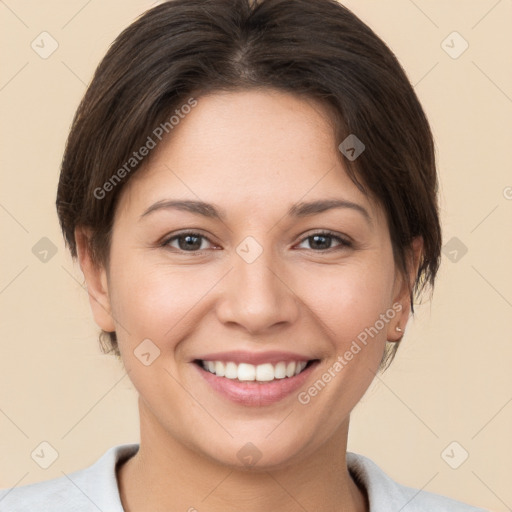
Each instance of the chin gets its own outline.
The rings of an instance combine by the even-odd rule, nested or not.
[[[200,448],[200,452],[219,464],[238,470],[253,472],[261,472],[288,468],[297,462],[306,455],[307,447],[311,448],[311,443],[307,443],[301,435],[294,436],[285,431],[283,436],[277,436],[272,440],[273,433],[267,438],[267,432],[271,432],[271,429],[264,433],[260,432],[247,433],[228,440],[226,435],[226,443],[220,443],[214,447],[210,444]],[[283,438],[287,440],[283,443]]]

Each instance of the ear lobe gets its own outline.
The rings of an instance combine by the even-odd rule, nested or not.
[[[111,312],[111,306],[108,288],[107,273],[104,267],[93,260],[89,241],[91,236],[90,230],[84,227],[77,227],[75,230],[75,238],[77,246],[78,259],[80,267],[85,277],[90,304],[95,321],[102,330],[109,332],[115,332],[115,326]]]
[[[402,275],[398,275],[396,282],[400,286],[395,290],[394,295],[393,304],[400,304],[400,313],[395,317],[395,321],[388,324],[388,341],[393,342],[400,341],[403,335],[409,316],[411,305],[411,299],[409,289],[413,288],[419,268],[423,249],[423,238],[419,236],[414,238],[410,246],[407,256],[409,273],[407,282]]]

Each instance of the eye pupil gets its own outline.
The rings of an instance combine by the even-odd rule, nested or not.
[[[185,250],[192,250],[199,249],[201,245],[201,238],[200,236],[192,235],[185,235],[180,237],[179,238],[179,243],[180,249]],[[181,241],[183,240],[187,241],[186,242],[182,244]]]
[[[326,249],[330,248],[330,240],[331,236],[327,235],[318,234],[311,237],[314,241],[313,245],[312,243],[313,248],[320,249]],[[317,242],[320,241],[319,245]],[[323,239],[323,244],[322,242]],[[315,246],[316,243],[316,248]]]

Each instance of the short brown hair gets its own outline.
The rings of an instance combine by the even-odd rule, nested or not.
[[[117,37],[98,67],[73,120],[62,163],[56,203],[63,234],[73,257],[77,256],[74,231],[77,226],[89,227],[93,234],[89,245],[96,262],[108,265],[110,237],[117,202],[124,185],[141,166],[137,163],[99,199],[98,192],[147,140],[157,127],[165,123],[176,109],[195,96],[218,91],[267,87],[320,100],[329,107],[335,121],[336,138],[340,143],[352,133],[365,144],[365,151],[354,161],[340,153],[350,177],[362,192],[375,199],[384,209],[388,222],[395,261],[402,275],[407,276],[407,256],[412,238],[422,236],[424,246],[414,286],[410,288],[411,310],[414,314],[413,292],[421,292],[427,283],[433,287],[440,261],[441,237],[437,200],[438,186],[433,138],[427,119],[411,84],[393,53],[371,29],[349,10],[334,0],[170,0],[147,11]],[[116,334],[101,332],[100,340],[104,352],[113,352],[119,357]],[[387,366],[394,356],[399,343],[387,345],[382,366]]]

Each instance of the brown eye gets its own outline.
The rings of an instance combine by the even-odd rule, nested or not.
[[[306,241],[310,244],[309,248],[315,251],[325,251],[330,249],[334,249],[348,247],[352,246],[350,242],[331,232],[321,232],[310,235],[304,239],[301,243],[303,243]],[[338,242],[338,245],[334,247],[332,245],[334,241]]]
[[[175,235],[163,242],[162,246],[171,247],[177,249],[184,252],[194,252],[206,249],[203,245],[203,241],[209,240],[204,236],[198,233],[189,232],[185,232],[177,235]],[[178,244],[173,245],[175,241]]]

